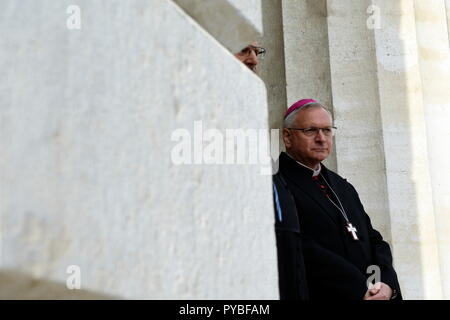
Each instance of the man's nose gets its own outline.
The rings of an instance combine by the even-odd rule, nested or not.
[[[318,141],[325,141],[326,139],[326,137],[322,129],[319,129],[317,135],[316,133],[315,140]]]
[[[258,62],[258,58],[255,51],[253,50],[251,50],[250,55],[248,57],[246,62],[249,63],[256,65],[257,65],[259,61]]]

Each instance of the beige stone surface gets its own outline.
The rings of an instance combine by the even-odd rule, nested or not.
[[[245,16],[255,28],[258,32],[263,33],[262,16],[262,6],[261,2],[266,0],[228,0],[233,6],[239,10],[240,14]]]
[[[449,37],[448,39],[449,43],[449,48],[450,46],[450,0],[445,0],[445,4],[447,20],[447,26]]]
[[[27,274],[26,274],[12,270],[2,270],[0,273],[0,299],[3,300],[65,300],[104,300],[119,299],[106,293],[98,293],[82,289],[75,289],[69,290],[64,283],[46,280],[39,278],[34,278]]]
[[[283,31],[282,0],[262,0],[262,15],[263,27],[265,31],[264,35],[258,39],[258,44],[266,48],[267,52],[264,59],[260,61],[258,68],[258,74],[265,83],[267,90],[269,125],[270,129],[279,129],[279,151],[284,150],[284,145],[282,141],[281,129],[283,125],[283,115],[287,108],[286,88],[284,44]]]
[[[258,165],[175,165],[170,159],[175,142],[171,138],[175,129],[184,128],[193,134],[194,121],[202,120],[204,128],[240,128],[267,129],[267,102],[264,83],[200,27],[171,1],[132,0],[128,1],[76,1],[81,10],[81,30],[67,30],[66,25],[66,3],[62,1],[10,1],[0,2],[0,30],[7,30],[0,39],[0,100],[1,112],[0,144],[8,147],[0,154],[0,173],[2,237],[1,285],[3,298],[50,298],[71,297],[64,292],[68,265],[78,265],[81,271],[81,291],[77,297],[112,297],[130,299],[274,299],[278,297],[271,177],[262,175]]]
[[[418,52],[420,65],[424,112],[426,124],[427,144],[428,148],[426,153],[429,157],[430,172],[432,187],[432,193],[439,253],[440,268],[444,298],[450,300],[450,171],[445,169],[450,162],[450,149],[447,142],[450,141],[450,128],[449,124],[450,116],[450,54],[447,42],[448,36],[447,19],[444,2],[437,0],[427,1],[417,0],[414,4],[416,23]]]
[[[387,186],[390,211],[392,240],[396,259],[396,267],[407,299],[442,299],[442,282],[440,274],[438,244],[433,203],[432,183],[430,173],[430,157],[427,153],[428,147],[419,56],[416,33],[416,17],[413,1],[374,1],[373,3],[382,9],[382,27],[375,30],[375,39],[377,58],[378,81],[386,168]]]
[[[178,5],[218,41],[232,52],[237,52],[262,35],[261,4],[261,0],[207,0],[173,0]]]
[[[328,1],[328,28],[330,63],[335,121],[338,128],[336,138],[337,165],[339,174],[345,177],[354,185],[358,192],[366,211],[369,215],[375,228],[379,231],[389,243],[391,239],[389,209],[385,168],[385,162],[378,90],[378,85],[375,44],[373,30],[367,28],[366,24],[367,16],[366,10],[371,1],[354,0],[356,1]]]

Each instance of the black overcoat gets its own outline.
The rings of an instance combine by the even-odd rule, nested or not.
[[[393,261],[391,251],[388,243],[384,241],[380,233],[373,228],[369,217],[366,213],[355,189],[351,184],[337,174],[322,165],[321,175],[326,179],[338,196],[352,225],[356,227],[359,240],[355,241],[346,230],[346,223],[341,213],[337,210],[312,179],[312,171],[300,165],[283,151],[279,158],[279,172],[277,176],[283,177],[288,190],[294,199],[298,218],[299,239],[282,233],[280,221],[276,220],[278,257],[280,280],[280,294],[283,299],[283,288],[290,291],[288,283],[296,280],[298,285],[297,290],[303,292],[307,288],[309,299],[344,299],[361,300],[367,290],[367,278],[373,274],[373,270],[368,272],[368,267],[372,265],[379,266],[381,273],[381,281],[387,284],[397,292],[397,299],[401,299],[401,293],[396,273],[393,267]],[[290,260],[296,263],[295,269],[296,275],[292,272],[285,273]],[[287,226],[289,218],[285,218],[284,223],[285,230],[293,229]],[[284,207],[285,195],[278,201]],[[294,297],[285,293],[284,296]],[[291,257],[294,253],[298,257]],[[276,207],[275,213],[279,215]],[[301,275],[304,269],[305,275]]]

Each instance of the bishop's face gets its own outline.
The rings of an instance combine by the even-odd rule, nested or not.
[[[283,131],[283,139],[288,153],[298,161],[311,168],[316,168],[318,164],[327,158],[331,152],[332,148],[332,135],[328,135],[324,134],[323,130],[319,130],[316,134],[309,136],[302,131],[298,130],[285,129]],[[321,107],[314,107],[301,110],[297,113],[295,122],[293,123],[292,128],[328,128],[332,126],[332,119],[329,113]]]

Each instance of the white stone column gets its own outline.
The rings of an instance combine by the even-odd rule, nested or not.
[[[391,221],[392,239],[396,261],[396,267],[406,299],[442,299],[442,289],[432,194],[433,190],[430,175],[430,166],[428,150],[422,79],[420,72],[418,44],[416,36],[416,25],[414,1],[406,0],[396,1],[381,0],[372,2],[381,10],[381,27],[375,30],[375,39],[377,59],[378,82],[385,157],[387,184]]]
[[[376,22],[367,12],[371,2],[358,0],[348,1],[333,0],[328,2],[328,31],[333,101],[336,124],[338,128],[336,138],[337,165],[339,174],[346,178],[355,186],[375,228],[379,231],[387,241],[391,241],[389,208],[388,199],[380,108],[374,34],[373,28],[377,27]]]
[[[239,0],[170,0],[176,3],[188,14],[218,41],[232,52],[238,52],[249,44],[253,42],[262,35],[261,0],[247,0],[243,1]]]
[[[267,48],[267,53],[264,59],[260,61],[256,71],[266,84],[268,104],[269,126],[272,129],[279,129],[280,136],[279,139],[279,151],[284,150],[285,148],[282,140],[281,129],[283,125],[283,116],[287,108],[286,89],[285,64],[283,29],[282,7],[281,0],[261,0],[262,8],[262,16],[263,26],[265,33],[258,41],[259,45]]]
[[[445,0],[445,4],[447,20],[448,39],[449,43],[449,48],[450,46],[450,0]]]
[[[423,106],[425,113],[427,140],[428,149],[423,151],[428,157],[430,169],[434,208],[443,291],[445,299],[450,299],[450,171],[447,167],[450,163],[450,150],[449,146],[450,136],[450,59],[446,10],[444,1],[438,0],[416,0],[414,4],[416,24],[416,29],[423,98]]]

